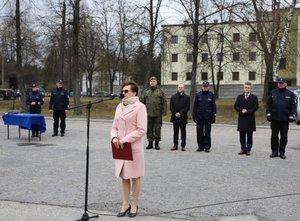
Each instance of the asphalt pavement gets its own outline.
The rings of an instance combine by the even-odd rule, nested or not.
[[[220,221],[300,221],[300,126],[290,124],[289,139],[286,152],[287,159],[269,158],[270,152],[270,129],[268,125],[258,126],[254,136],[254,146],[250,156],[241,156],[236,153],[240,152],[238,134],[235,125],[214,124],[212,130],[212,147],[210,153],[197,152],[195,123],[189,123],[187,127],[187,151],[169,151],[172,146],[172,124],[164,122],[162,132],[161,150],[145,150],[146,175],[141,180],[141,192],[139,202],[138,216],[132,220],[187,220]],[[42,136],[42,141],[35,137],[28,143],[26,130],[21,130],[21,138],[18,137],[18,128],[10,126],[10,139],[7,139],[7,127],[1,122],[0,127],[0,221],[69,221],[81,219],[85,209],[85,173],[87,141],[87,123],[85,119],[67,119],[67,128],[65,137],[51,137],[52,131],[52,118],[46,118],[47,130]],[[121,184],[119,179],[114,176],[114,164],[110,147],[110,136],[111,120],[92,119],[91,123],[89,152],[90,156],[89,170],[88,202],[87,206],[89,217],[98,214],[100,218],[94,218],[89,220],[128,220],[128,217],[120,218],[116,217],[121,205]]]

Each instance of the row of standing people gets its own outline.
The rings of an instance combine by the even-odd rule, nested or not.
[[[266,105],[266,111],[267,119],[270,123],[271,129],[271,158],[279,156],[283,159],[286,159],[285,152],[289,123],[294,120],[294,115],[296,111],[295,97],[294,93],[287,89],[287,82],[285,78],[279,78],[277,85],[277,89],[273,90],[268,98]],[[201,90],[195,96],[192,113],[192,117],[196,125],[198,152],[204,151],[210,153],[211,143],[211,128],[216,118],[216,108],[215,95],[209,89],[209,82],[204,81],[201,86]],[[234,108],[238,113],[238,122],[237,129],[239,132],[239,136],[241,148],[239,155],[250,155],[253,144],[253,132],[256,131],[255,112],[259,109],[258,97],[251,92],[252,88],[251,82],[245,82],[244,87],[244,92],[236,97]],[[145,90],[139,99],[146,105],[148,116],[148,121],[147,138],[149,143],[146,149],[150,149],[154,148],[160,150],[159,143],[161,139],[162,116],[166,113],[166,98],[163,91],[157,85],[157,77],[150,77],[150,88]],[[171,120],[173,124],[173,145],[171,151],[178,150],[179,130],[181,133],[181,150],[186,151],[186,127],[188,120],[188,113],[190,105],[190,97],[185,93],[183,84],[178,84],[177,93],[171,96],[170,102]],[[152,145],[154,140],[155,146]],[[278,136],[280,132],[280,140]]]
[[[133,157],[133,161],[115,159],[115,176],[122,179],[122,205],[117,217],[123,217],[127,215],[134,218],[138,212],[138,199],[141,187],[140,178],[145,174],[143,138],[147,132],[148,145],[146,149],[160,149],[159,144],[161,137],[162,116],[166,113],[166,99],[162,90],[157,87],[157,77],[150,77],[150,88],[144,91],[140,97],[138,97],[138,86],[134,81],[123,82],[121,94],[124,96],[121,103],[117,106],[111,130],[111,142],[118,148],[124,148],[124,143],[131,143]],[[287,84],[285,78],[280,78],[278,82],[278,88],[272,92],[267,102],[266,112],[267,118],[271,123],[271,127],[272,131],[271,140],[272,153],[269,157],[277,157],[279,153],[281,158],[285,160],[285,148],[287,141],[288,124],[291,117],[295,112],[295,106],[293,93],[286,89]],[[209,152],[211,147],[211,124],[215,122],[216,112],[215,95],[209,91],[209,82],[203,82],[201,91],[196,94],[194,102],[193,114],[193,120],[196,122],[198,151],[204,151]],[[240,132],[241,154],[249,155],[252,147],[253,132],[256,128],[255,121],[255,113],[258,108],[258,97],[251,93],[251,82],[246,82],[244,86],[244,93],[237,97],[234,107],[239,114],[238,123],[238,131]],[[173,139],[174,147],[170,150],[178,150],[178,145],[179,129],[181,132],[181,150],[185,152],[186,142],[186,132],[187,116],[190,104],[190,97],[184,93],[184,85],[179,83],[177,93],[172,96],[170,101],[171,117],[173,124],[174,134]],[[133,197],[130,204],[130,194],[131,190]],[[280,141],[278,141],[278,136],[279,130],[281,135]]]
[[[162,116],[166,113],[166,99],[162,90],[157,87],[157,77],[150,77],[150,88],[144,91],[140,98],[138,96],[138,88],[137,84],[131,81],[123,83],[121,92],[124,97],[121,103],[117,106],[111,131],[111,140],[117,148],[123,148],[124,143],[132,143],[133,161],[121,160],[115,160],[115,176],[122,178],[122,206],[120,212],[116,215],[121,218],[128,213],[129,217],[135,217],[138,212],[138,199],[140,191],[140,177],[144,176],[145,172],[144,159],[143,138],[146,132],[149,144],[146,149],[160,149],[159,144],[161,137]],[[278,88],[272,91],[268,99],[266,108],[267,118],[271,123],[272,134],[271,139],[272,158],[279,156],[285,160],[285,149],[287,142],[287,137],[289,122],[296,110],[294,95],[292,92],[286,89],[287,84],[285,78],[280,78],[278,82]],[[209,91],[209,84],[206,80],[202,85],[201,91],[196,94],[192,116],[196,124],[198,151],[203,151],[210,152],[211,144],[211,125],[215,122],[216,114],[216,108],[215,97],[213,93]],[[258,108],[258,97],[251,93],[251,82],[246,82],[244,86],[244,93],[238,96],[234,106],[239,115],[238,120],[238,130],[240,134],[241,154],[250,155],[253,141],[253,133],[256,129],[255,120],[255,113]],[[181,131],[181,150],[185,152],[186,142],[186,126],[188,118],[188,113],[190,105],[190,97],[184,93],[184,85],[179,83],[177,93],[172,96],[170,101],[171,119],[173,126],[174,133],[173,138],[173,151],[178,149],[179,131]],[[58,136],[59,119],[61,120],[60,127],[61,136],[64,136],[66,124],[65,123],[66,114],[69,109],[69,100],[68,93],[63,87],[63,83],[60,79],[56,84],[56,88],[52,91],[49,106],[49,111],[53,113],[54,124],[53,125],[53,136]],[[32,90],[28,96],[27,103],[30,108],[30,113],[40,113],[43,102],[43,98],[37,89],[37,85],[32,85]],[[38,134],[37,129],[33,127],[33,134]],[[130,191],[132,191],[133,198],[130,204]],[[281,136],[280,142],[278,138],[279,131]]]

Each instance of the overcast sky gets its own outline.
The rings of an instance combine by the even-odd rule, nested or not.
[[[183,13],[179,13],[176,9],[181,8],[180,5],[176,4],[174,0],[163,0],[162,5],[160,11],[160,15],[163,20],[162,24],[175,24],[182,23],[185,18],[183,15]],[[34,11],[33,13],[42,15],[43,16],[48,13],[47,12],[46,3],[49,0],[21,0],[21,6],[23,11],[25,7],[28,8],[29,4],[35,4],[35,6],[31,7],[30,8]],[[0,19],[8,16],[8,7],[6,6],[5,8],[1,8],[2,6],[0,2]],[[93,4],[93,0],[81,0],[86,4],[88,4],[92,9]],[[138,2],[141,6],[143,1],[147,4],[148,0],[138,0]],[[13,8],[15,6],[14,5],[13,1],[9,0],[12,5]],[[107,0],[107,2],[110,2],[114,0],[112,0]]]

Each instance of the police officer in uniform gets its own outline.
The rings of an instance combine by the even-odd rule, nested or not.
[[[59,120],[60,118],[60,135],[63,136],[65,135],[65,131],[66,125],[65,121],[66,115],[69,109],[69,100],[68,91],[63,88],[63,82],[64,81],[60,80],[56,82],[56,87],[51,93],[49,108],[50,113],[53,113],[54,124],[53,125],[53,132],[52,136],[58,136],[58,132]]]
[[[294,115],[296,112],[295,96],[294,93],[287,89],[286,90],[287,82],[285,78],[279,78],[277,84],[278,88],[272,91],[267,101],[266,108],[267,119],[271,124],[271,147],[272,153],[270,156],[271,158],[278,157],[278,153],[281,159],[286,159],[285,152],[286,145],[288,141],[288,136],[289,122],[294,122]],[[280,131],[280,142],[278,135]]]
[[[43,95],[39,92],[38,86],[36,84],[32,84],[31,89],[31,90],[28,94],[26,103],[29,105],[29,113],[32,114],[40,114],[41,112],[41,105],[45,104],[44,103]],[[32,128],[32,137],[38,137],[39,135],[39,129],[40,131],[39,125],[33,124],[31,130]]]
[[[215,122],[216,112],[216,110],[215,97],[213,93],[209,91],[209,82],[205,81],[202,84],[202,90],[196,94],[194,102],[193,113],[193,119],[196,124],[197,130],[197,141],[198,147],[197,151],[199,152],[201,151],[210,152],[211,144],[211,124]]]
[[[155,141],[155,149],[158,150],[160,149],[159,144],[159,142],[161,139],[162,115],[166,114],[166,98],[164,92],[157,86],[158,82],[156,77],[151,77],[149,81],[150,85],[150,88],[146,89],[142,94],[140,98],[140,101],[146,105],[148,117],[147,134],[147,138],[149,143],[146,149],[152,149],[153,147],[153,141]]]

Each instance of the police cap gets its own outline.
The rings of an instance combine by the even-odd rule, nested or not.
[[[282,77],[278,79],[278,83],[286,83],[287,82],[285,78]]]
[[[203,87],[208,87],[209,86],[209,82],[208,81],[204,81],[202,84]]]

